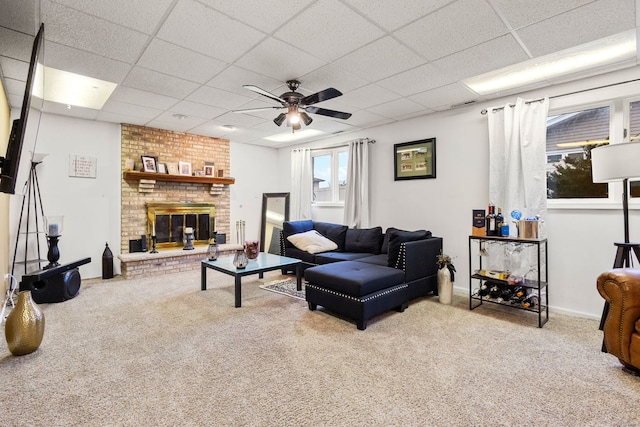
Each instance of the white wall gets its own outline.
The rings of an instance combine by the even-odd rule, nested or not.
[[[486,116],[480,114],[481,109],[515,101],[515,95],[501,100],[433,114],[350,134],[343,134],[308,145],[312,147],[330,146],[365,136],[378,142],[370,150],[371,219],[373,225],[392,226],[407,229],[425,228],[444,238],[444,251],[451,256],[458,273],[454,284],[457,291],[468,293],[468,239],[473,209],[486,209],[488,202],[488,137]],[[598,274],[612,267],[615,254],[613,242],[623,240],[622,205],[617,203],[604,209],[549,209],[545,222],[549,243],[549,296],[551,309],[591,317],[600,318],[604,302],[597,292],[595,284]],[[393,181],[393,144],[421,139],[436,137],[436,179]],[[524,94],[529,99],[567,93],[638,78],[638,67],[630,70]],[[640,95],[640,85],[636,83],[556,98],[550,101],[550,108],[562,108],[619,96]],[[334,208],[316,209],[312,212],[315,220],[341,222],[341,213]],[[640,240],[640,210],[632,210],[630,219],[632,240]],[[283,148],[278,155],[282,164],[290,163],[290,148]],[[290,178],[286,191],[290,192]]]
[[[120,191],[121,173],[120,148],[120,125],[92,121],[42,113],[35,150],[39,153],[48,153],[43,162],[36,167],[44,215],[64,215],[64,225],[59,244],[61,265],[91,256],[92,262],[79,268],[82,278],[102,277],[102,254],[107,241],[115,257],[119,254],[120,241]],[[69,155],[83,155],[97,158],[97,178],[85,178],[69,177]],[[12,252],[18,225],[23,196],[15,195],[11,197],[11,219],[10,223]],[[28,145],[23,152],[15,194],[23,192],[23,185],[27,180],[30,167],[30,156],[28,151],[33,147]],[[46,258],[47,247],[45,243],[40,245],[43,252],[42,258]],[[114,262],[115,272],[120,273],[117,258]],[[36,121],[30,120],[30,126],[37,125]],[[20,276],[23,272],[16,267],[16,271]]]
[[[278,163],[278,154],[276,149],[239,143],[234,143],[231,137],[230,142],[230,154],[231,174],[235,179],[235,184],[231,186],[231,236],[227,236],[227,243],[237,243],[235,227],[236,221],[241,220],[245,221],[245,240],[259,240],[260,236],[262,197],[262,193],[275,193],[285,191],[278,186],[278,175],[274,172],[282,169]],[[285,169],[289,168],[288,162]]]

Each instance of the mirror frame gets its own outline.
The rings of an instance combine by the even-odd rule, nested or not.
[[[262,202],[261,230],[260,239],[260,252],[264,252],[266,232],[266,218],[267,206],[269,199],[276,198],[284,198],[285,202],[284,207],[285,210],[284,215],[284,221],[289,221],[289,212],[290,208],[289,203],[290,193],[286,192],[287,193],[263,193]]]

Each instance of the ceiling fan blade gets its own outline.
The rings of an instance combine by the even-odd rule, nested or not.
[[[303,105],[311,105],[320,102],[328,100],[342,95],[342,92],[334,88],[328,88],[324,90],[305,97],[301,99],[300,103]]]
[[[279,97],[273,94],[254,85],[243,85],[243,87],[254,92],[269,98],[278,102],[284,105],[286,101]]]
[[[248,113],[253,112],[266,111],[274,109],[280,109],[285,107],[278,107],[274,106],[272,107],[264,107],[247,109],[237,110],[231,110],[231,112],[238,113]]]
[[[333,110],[325,109],[317,107],[306,107],[305,110],[310,113],[322,115],[330,117],[342,119],[346,119],[350,118],[352,114]]]

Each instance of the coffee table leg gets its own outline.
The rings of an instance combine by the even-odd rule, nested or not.
[[[203,265],[201,265],[201,289],[202,291],[206,290],[206,272],[207,268]]]
[[[301,286],[302,267],[301,263],[298,263],[296,267],[296,288],[298,291],[302,291]]]
[[[241,276],[239,275],[235,275],[235,306],[236,308],[241,307]]]

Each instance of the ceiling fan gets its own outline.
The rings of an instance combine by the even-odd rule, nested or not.
[[[314,120],[307,113],[317,114],[340,119],[348,119],[353,114],[333,110],[320,108],[312,105],[324,101],[343,95],[341,91],[333,88],[329,88],[315,93],[308,96],[304,96],[300,93],[296,91],[301,83],[296,80],[290,80],[286,82],[290,91],[285,93],[280,96],[275,95],[254,85],[242,85],[247,89],[271,99],[281,104],[280,106],[256,108],[251,109],[235,110],[232,112],[241,113],[247,113],[259,111],[264,111],[272,109],[287,109],[288,111],[280,114],[273,120],[276,125],[281,126],[284,121],[287,120],[287,126],[292,127],[292,132],[301,128],[301,121],[307,126]]]

